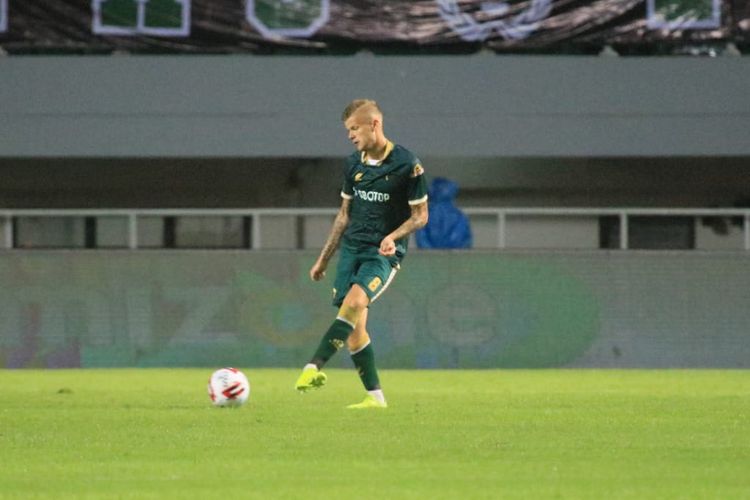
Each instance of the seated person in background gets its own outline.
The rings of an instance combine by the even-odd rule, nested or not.
[[[472,235],[468,218],[460,209],[455,206],[453,201],[458,192],[458,184],[446,178],[436,177],[431,183],[429,191],[430,204],[428,208],[429,214],[429,223],[422,229],[415,233],[416,242],[419,248],[431,249],[472,248]]]

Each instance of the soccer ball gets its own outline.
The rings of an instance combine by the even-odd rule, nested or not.
[[[219,407],[237,407],[243,405],[248,399],[250,391],[250,385],[246,376],[239,369],[229,367],[216,370],[210,377],[207,389],[213,405]]]

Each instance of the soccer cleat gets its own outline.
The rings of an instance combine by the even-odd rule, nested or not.
[[[353,404],[346,407],[346,408],[351,409],[359,409],[382,408],[387,408],[388,406],[386,402],[381,402],[377,400],[373,395],[368,394],[365,398],[361,403]]]
[[[313,367],[304,368],[295,385],[295,389],[301,392],[306,392],[312,389],[319,389],[326,383],[327,377],[324,373]]]

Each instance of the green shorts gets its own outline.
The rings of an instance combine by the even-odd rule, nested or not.
[[[400,266],[397,257],[388,258],[378,254],[378,247],[354,250],[342,245],[337,266],[333,292],[333,305],[340,307],[346,295],[353,284],[359,284],[368,296],[371,303],[381,295],[391,283]]]

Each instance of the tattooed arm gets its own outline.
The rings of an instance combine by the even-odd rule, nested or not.
[[[416,205],[411,205],[411,216],[400,226],[382,240],[379,251],[380,255],[389,256],[394,255],[396,251],[395,241],[409,235],[425,226],[428,221],[428,207],[427,202]]]
[[[328,238],[322,249],[320,254],[310,271],[310,276],[313,281],[318,281],[324,278],[329,261],[336,251],[339,245],[341,237],[349,222],[349,211],[351,199],[343,199],[341,206],[336,216]]]

